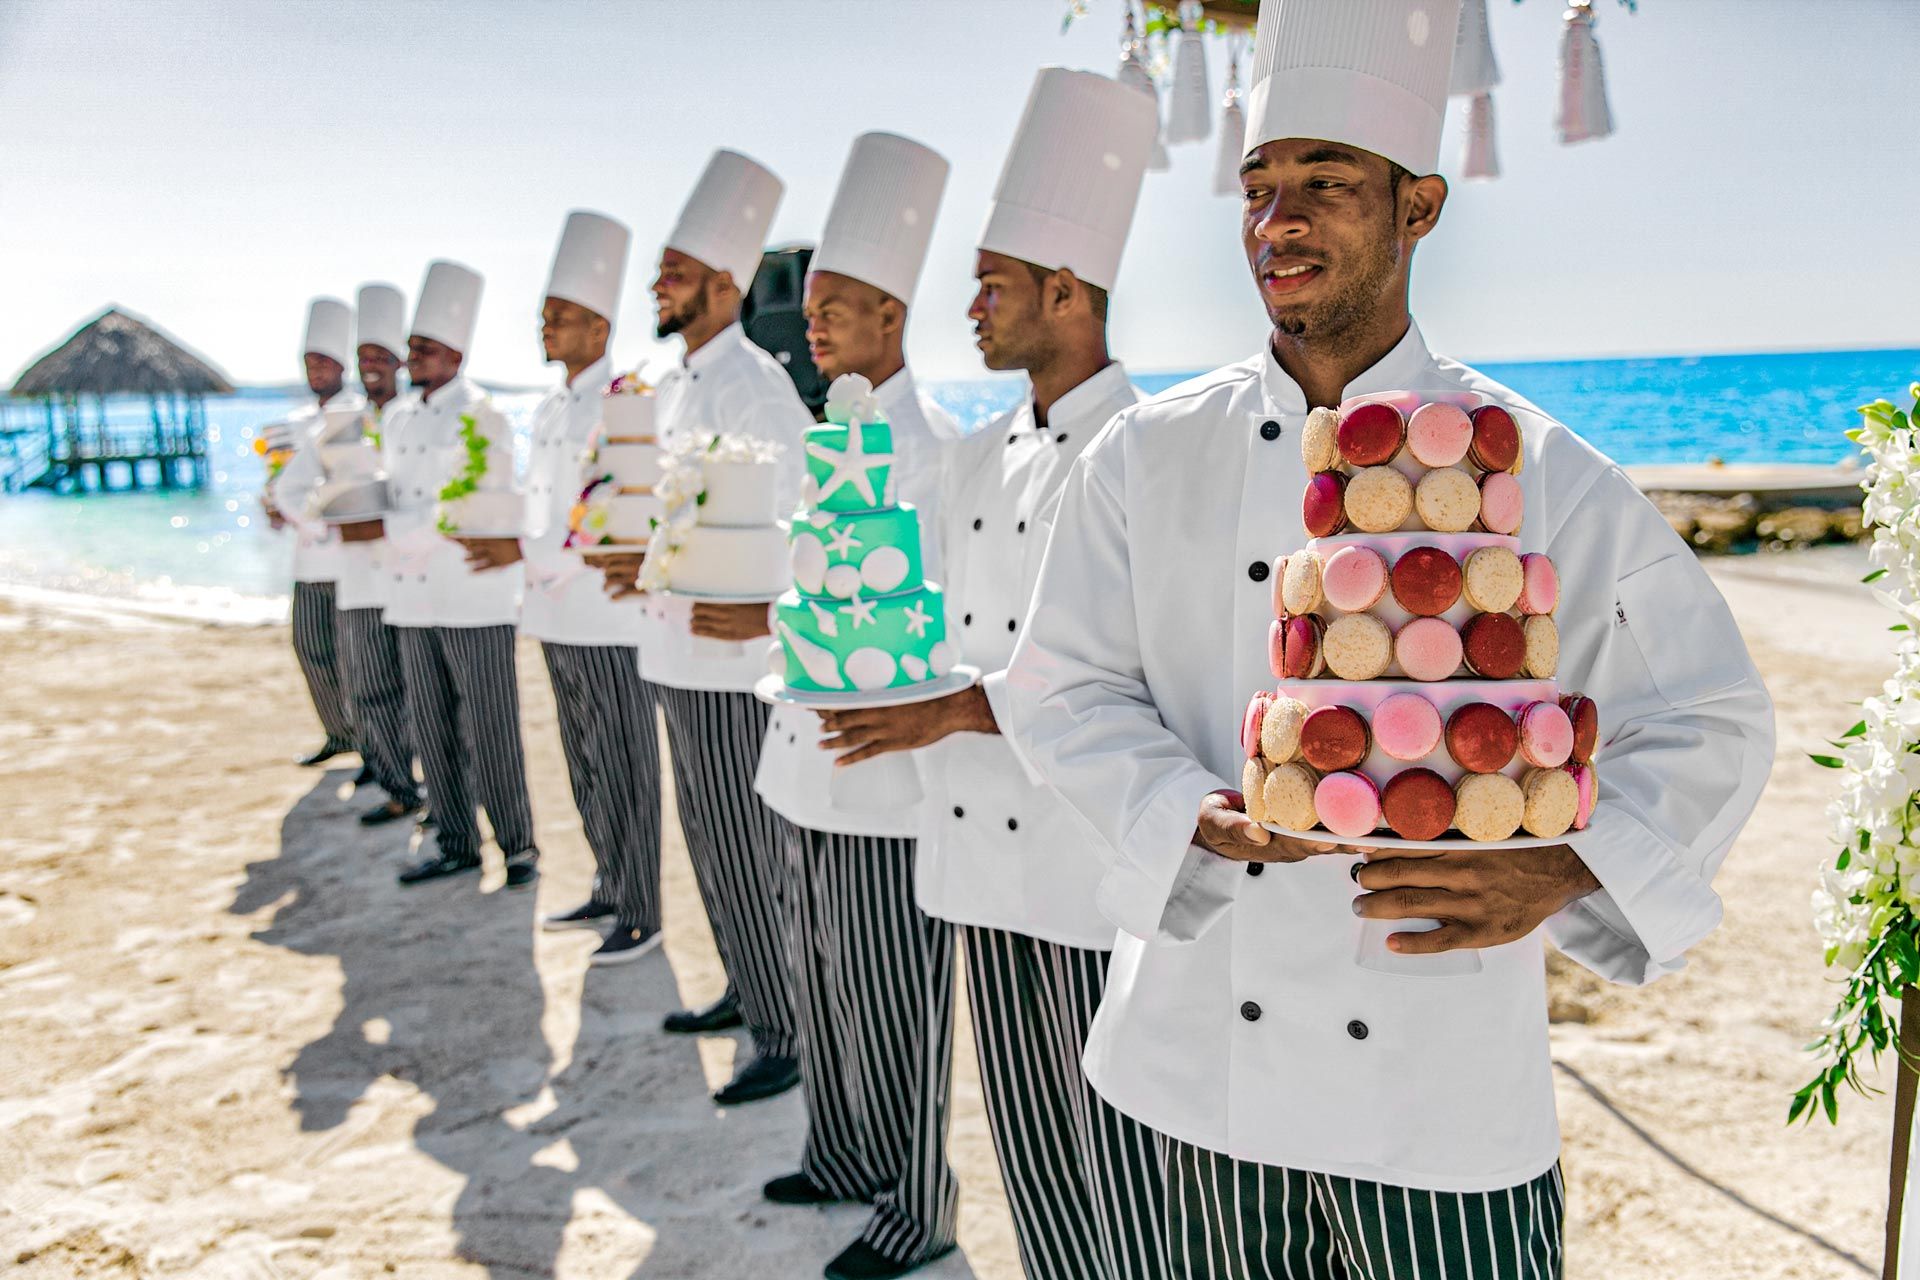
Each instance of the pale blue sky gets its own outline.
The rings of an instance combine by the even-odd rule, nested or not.
[[[1113,71],[1119,0],[1090,0],[1092,13],[1061,36],[1062,0],[387,0],[0,0],[0,380],[109,301],[148,315],[246,381],[294,378],[305,298],[385,277],[413,295],[428,258],[458,257],[488,277],[472,370],[500,381],[543,379],[533,324],[555,235],[568,207],[596,207],[632,225],[636,249],[615,344],[621,364],[663,359],[643,285],[677,208],[712,148],[731,145],[763,160],[788,182],[773,238],[816,236],[851,137],[873,127],[908,134],[947,153],[954,168],[910,330],[910,354],[924,377],[979,373],[966,322],[971,248],[1033,70],[1049,62]],[[1619,133],[1607,141],[1563,148],[1551,139],[1559,2],[1492,0],[1494,41],[1506,81],[1497,95],[1503,179],[1456,186],[1440,230],[1419,254],[1415,310],[1435,347],[1472,359],[1920,344],[1920,183],[1916,0],[1642,0],[1638,14],[1599,0],[1600,30]],[[1216,141],[1175,149],[1173,171],[1149,177],[1116,293],[1114,349],[1142,371],[1205,368],[1255,351],[1265,327],[1237,243],[1235,202],[1208,194]],[[1458,116],[1450,120],[1442,172],[1458,166]],[[1218,43],[1209,51],[1216,87],[1226,60]]]

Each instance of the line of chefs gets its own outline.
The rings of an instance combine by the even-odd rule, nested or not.
[[[973,689],[914,707],[815,714],[756,701],[770,626],[766,606],[692,603],[640,593],[638,556],[589,567],[561,545],[600,399],[631,237],[601,214],[569,215],[541,308],[544,351],[566,374],[533,414],[523,536],[448,540],[431,522],[462,415],[507,430],[465,370],[482,281],[457,263],[433,263],[404,336],[390,288],[362,290],[357,347],[344,304],[315,301],[305,355],[317,406],[341,401],[348,354],[357,360],[392,492],[380,531],[340,543],[302,521],[294,640],[328,736],[319,758],[352,742],[388,798],[365,822],[425,813],[431,832],[400,881],[422,885],[477,870],[483,806],[515,888],[538,880],[519,735],[515,629],[539,639],[555,695],[572,790],[597,866],[592,894],[544,924],[599,930],[595,964],[637,960],[659,944],[659,723],[665,723],[678,815],[730,988],[715,1006],[672,1014],[668,1031],[747,1030],[752,1049],[715,1101],[735,1104],[803,1087],[809,1131],[792,1169],[763,1187],[779,1205],[869,1204],[863,1231],[825,1267],[828,1278],[901,1276],[954,1250],[957,1186],[946,1157],[955,981],[966,980],[990,1124],[1026,1273],[1031,1277],[1559,1275],[1563,1197],[1545,1039],[1540,929],[1606,977],[1638,983],[1672,970],[1718,917],[1709,881],[1757,796],[1772,750],[1770,706],[1714,588],[1616,469],[1556,423],[1527,440],[1529,501],[1568,586],[1561,668],[1607,708],[1608,767],[1593,825],[1568,845],[1518,855],[1375,859],[1269,835],[1248,821],[1231,784],[1233,707],[1262,682],[1266,566],[1299,538],[1272,511],[1305,481],[1289,441],[1312,408],[1367,389],[1455,386],[1513,394],[1428,351],[1407,309],[1411,259],[1446,200],[1436,161],[1459,0],[1266,0],[1249,101],[1242,238],[1273,327],[1260,355],[1143,404],[1107,345],[1107,314],[1157,124],[1152,98],[1102,76],[1049,67],[1037,76],[978,238],[970,319],[987,367],[1027,373],[1024,402],[969,434],[916,387],[902,343],[948,174],[938,153],[890,133],[855,140],[806,282],[809,349],[824,375],[863,374],[884,406],[965,660],[986,673]],[[742,432],[784,445],[783,499],[798,495],[808,413],[782,368],[743,334],[739,314],[783,186],[746,155],[716,152],[660,252],[653,284],[658,337],[681,336],[685,355],[658,388],[658,433]],[[1351,915],[1449,920],[1419,947],[1484,949],[1480,973],[1422,983],[1353,965]],[[276,484],[283,514],[312,474],[296,457]]]

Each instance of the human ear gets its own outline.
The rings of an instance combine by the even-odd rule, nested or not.
[[[1400,193],[1403,216],[1402,224],[1407,237],[1414,242],[1422,239],[1432,232],[1439,220],[1449,192],[1446,179],[1436,174],[1410,179],[1404,182]]]

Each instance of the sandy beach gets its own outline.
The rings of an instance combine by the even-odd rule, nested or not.
[[[282,627],[206,625],[14,595],[0,606],[0,1246],[0,1269],[26,1280],[87,1275],[346,1280],[350,1277],[808,1277],[858,1230],[863,1210],[780,1210],[759,1199],[761,1181],[793,1167],[803,1130],[798,1096],[721,1113],[705,1091],[728,1076],[735,1040],[666,1038],[657,1023],[669,1008],[714,997],[722,983],[671,809],[667,817],[667,948],[638,965],[588,972],[588,935],[537,933],[536,915],[579,898],[592,869],[568,796],[550,695],[535,647],[523,641],[521,674],[534,801],[547,873],[536,895],[498,893],[500,876],[402,893],[392,881],[409,836],[357,827],[346,767],[319,774],[286,763],[318,738]],[[1830,1001],[1807,908],[1833,777],[1805,757],[1888,672],[1886,620],[1857,585],[1861,553],[1848,549],[1713,563],[1779,705],[1780,755],[1766,799],[1719,879],[1727,919],[1682,975],[1645,990],[1615,989],[1557,961],[1552,986],[1570,1212],[1570,1277],[1835,1277],[1878,1273],[1890,1101],[1847,1097],[1838,1127],[1785,1128],[1787,1098],[1811,1070],[1801,1049]],[[951,1153],[963,1183],[962,1250],[926,1275],[1006,1280],[1019,1275],[962,1015]]]

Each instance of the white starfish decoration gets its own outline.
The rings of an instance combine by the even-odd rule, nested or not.
[[[810,455],[828,463],[834,470],[821,488],[821,501],[828,500],[843,485],[852,484],[871,509],[880,505],[873,486],[871,469],[893,463],[895,455],[890,452],[869,454],[864,451],[864,431],[858,424],[847,427],[847,443],[845,449],[837,450],[818,443],[808,443],[807,450]]]
[[[838,638],[838,624],[833,612],[811,601],[809,603],[817,626],[821,633],[830,638]]]
[[[838,556],[844,561],[851,561],[851,551],[864,545],[857,537],[850,526],[842,525],[831,535],[826,545],[828,552]]]
[[[911,637],[924,637],[931,618],[921,602],[916,601],[904,615],[907,632]]]
[[[839,612],[850,615],[853,619],[853,627],[856,631],[863,625],[877,625],[875,614],[875,602],[855,594],[847,605],[841,607]]]

